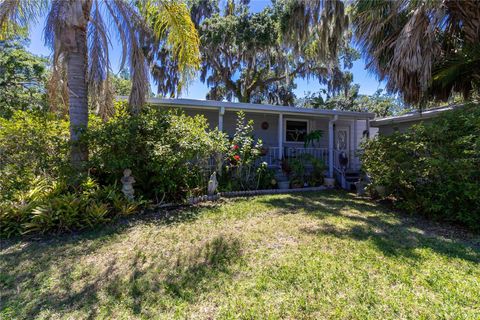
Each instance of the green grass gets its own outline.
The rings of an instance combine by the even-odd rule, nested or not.
[[[480,319],[480,238],[452,227],[394,213],[380,206],[342,192],[322,192],[306,194],[264,196],[246,199],[231,200],[215,205],[210,204],[173,213],[144,216],[138,219],[114,224],[96,231],[49,240],[4,242],[0,254],[1,318],[79,319],[86,318],[129,319],[159,319],[190,318],[203,319],[322,319],[326,318],[355,319]]]

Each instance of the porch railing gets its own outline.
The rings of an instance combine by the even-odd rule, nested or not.
[[[326,165],[328,162],[328,148],[306,148],[298,147],[300,148],[287,147],[285,151],[285,155],[283,155],[287,158],[294,158],[305,154],[309,154],[310,155],[317,159],[318,159],[322,160]]]
[[[279,147],[268,147],[266,154],[260,157],[260,162],[267,162],[267,164],[272,165],[280,165],[279,155],[280,149]]]
[[[291,147],[285,147],[283,151],[283,158],[295,158],[300,156],[304,154],[308,154],[312,156],[325,162],[325,164],[328,164],[328,148],[309,148],[297,147],[299,148]],[[280,165],[281,161],[279,160],[280,156],[280,147],[268,147],[266,155],[261,156],[260,161],[264,161],[271,165]]]

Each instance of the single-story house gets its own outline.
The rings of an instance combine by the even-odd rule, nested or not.
[[[445,112],[447,112],[464,105],[451,105],[447,106],[418,111],[411,112],[401,115],[381,118],[373,120],[370,124],[373,129],[378,128],[378,134],[383,135],[390,135],[395,132],[403,133],[414,124],[427,123],[436,117]]]
[[[373,113],[312,109],[285,106],[200,100],[151,98],[147,103],[164,108],[181,108],[188,115],[193,116],[199,114],[203,115],[208,121],[211,128],[217,128],[231,136],[235,134],[237,111],[245,111],[246,119],[254,121],[254,136],[262,140],[266,152],[262,160],[273,166],[280,166],[282,159],[293,157],[302,153],[308,153],[324,161],[328,167],[328,176],[334,177],[344,173],[348,170],[358,170],[360,166],[357,151],[363,138],[369,135],[370,122],[374,117]],[[307,147],[304,146],[306,134],[320,129],[323,133],[321,140]]]

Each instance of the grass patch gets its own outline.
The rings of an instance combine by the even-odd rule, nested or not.
[[[319,319],[323,318],[376,319],[420,318],[427,319],[480,319],[480,238],[452,227],[429,222],[419,218],[400,215],[346,193],[333,191],[305,194],[263,196],[186,209],[169,215],[164,213],[114,225],[92,232],[39,241],[3,241],[0,253],[0,318],[78,319],[99,318],[132,319],[171,319],[175,318],[226,319],[234,318],[251,319]]]

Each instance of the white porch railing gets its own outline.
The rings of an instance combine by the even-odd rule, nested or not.
[[[272,165],[280,165],[280,159],[279,161],[280,153],[280,148],[278,147],[268,147],[267,152],[266,154],[260,157],[260,162],[267,162],[267,164]]]
[[[328,148],[304,148],[300,147],[296,148],[292,147],[287,147],[285,151],[285,156],[288,158],[294,158],[301,155],[306,154],[308,154],[312,156],[317,159],[323,160],[324,163],[328,163]]]
[[[327,165],[328,155],[328,148],[314,148],[292,147],[285,147],[283,151],[283,158],[295,158],[304,154],[308,154],[318,159],[323,160]],[[261,156],[260,161],[264,161],[271,165],[281,165],[280,156],[280,147],[268,147],[265,155]]]

